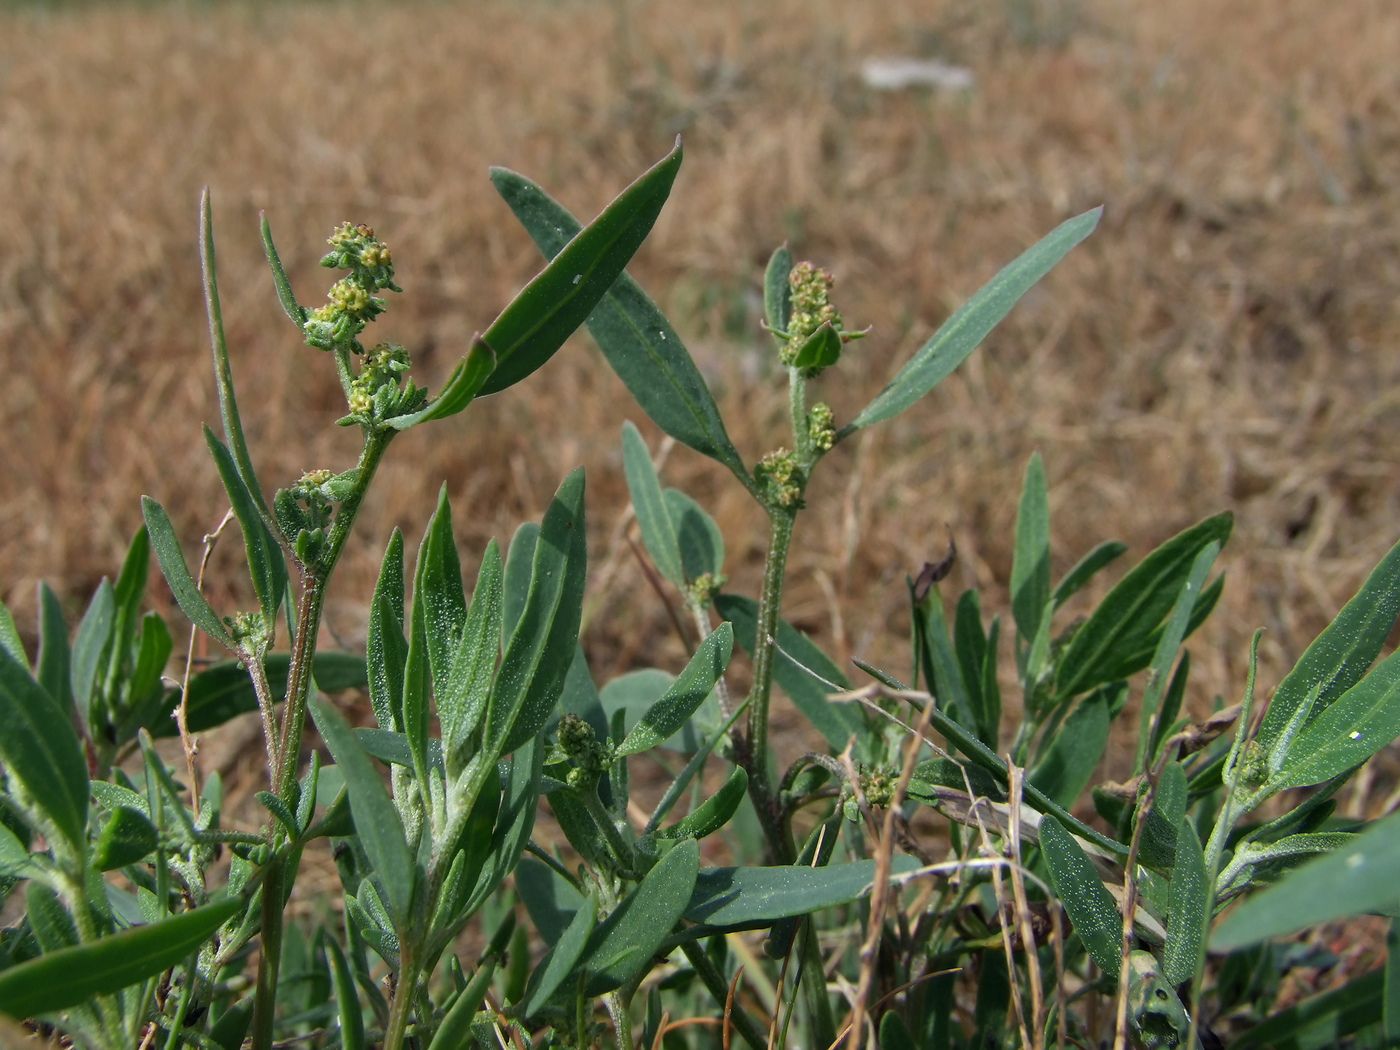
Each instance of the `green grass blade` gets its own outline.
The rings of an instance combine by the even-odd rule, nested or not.
[[[1066,221],[998,273],[949,317],[881,392],[841,431],[842,435],[889,418],[909,407],[951,373],[1002,319],[1028,289],[1044,276],[1065,254],[1093,231],[1102,213],[1101,207]]]
[[[479,391],[483,394],[495,393],[520,381],[544,364],[588,316],[611,287],[651,229],[671,189],[683,155],[679,139],[670,154],[631,184],[588,225],[571,238],[489,327],[482,338],[496,353],[496,368]],[[497,168],[492,173],[493,181],[519,217],[520,213],[502,185],[516,186],[526,180]]]

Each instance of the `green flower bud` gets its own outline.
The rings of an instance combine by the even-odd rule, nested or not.
[[[829,451],[833,446],[835,438],[834,417],[833,412],[827,404],[819,401],[808,414],[808,434],[813,446],[822,451]]]
[[[767,497],[771,502],[786,508],[796,508],[801,505],[802,479],[797,466],[796,456],[786,448],[780,448],[763,457],[754,469],[755,478],[763,488]]]

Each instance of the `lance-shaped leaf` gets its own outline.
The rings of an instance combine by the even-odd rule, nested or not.
[[[515,869],[532,831],[540,792],[544,747],[537,739],[515,751],[510,758],[499,767],[504,770],[504,792],[491,840],[488,862],[482,869],[475,888],[461,911],[465,915],[472,915],[497,888],[503,879]]]
[[[791,291],[788,280],[792,267],[792,255],[785,243],[774,251],[765,270],[764,287],[764,301],[765,317],[769,327],[780,332],[787,330],[790,317]]]
[[[366,647],[370,699],[378,724],[385,730],[403,730],[399,714],[407,649],[404,631],[405,588],[403,559],[404,547],[402,533],[396,528],[393,532],[386,550],[371,601]]]
[[[577,641],[586,564],[583,471],[577,468],[565,478],[544,516],[534,551],[530,588],[520,617],[505,650],[488,705],[483,749],[488,755],[508,753],[539,733],[559,696]]]
[[[1291,788],[1318,784],[1360,764],[1400,735],[1400,651],[1376,665],[1368,674],[1339,697],[1294,738],[1277,774],[1269,778],[1266,786],[1271,794]]]
[[[86,944],[60,949],[0,972],[0,1011],[20,1020],[57,1012],[89,1001],[96,996],[110,994],[150,978],[179,963],[243,908],[243,900],[230,899],[193,910],[160,922],[138,926]]]
[[[588,896],[550,949],[531,974],[522,1002],[522,1015],[528,1017],[542,1009],[574,968],[592,933],[596,919],[597,901],[595,897]]]
[[[653,866],[640,883],[590,936],[574,971],[586,973],[584,993],[590,996],[601,995],[623,985],[645,966],[684,913],[692,895],[699,869],[699,846],[693,838],[675,846]]]
[[[430,420],[448,417],[462,411],[477,396],[496,370],[498,359],[496,351],[484,338],[477,336],[466,354],[454,368],[437,397],[420,410],[388,420],[388,425],[400,431]]]
[[[449,779],[455,780],[470,758],[469,745],[485,711],[495,673],[501,633],[503,576],[501,557],[496,542],[492,539],[485,550],[450,676],[446,682],[434,691]]]
[[[1205,947],[1212,910],[1211,889],[1205,866],[1204,854],[1200,840],[1191,821],[1182,821],[1179,825],[1170,889],[1166,939],[1162,955],[1163,976],[1173,985],[1178,985],[1194,977]]]
[[[818,867],[789,866],[705,868],[700,872],[691,898],[684,912],[685,918],[709,927],[748,928],[853,902],[870,892],[875,876],[875,862],[870,859]],[[918,860],[903,854],[892,857],[891,874],[898,875],[918,868]]]
[[[269,222],[265,213],[260,213],[260,230],[266,258],[268,262],[280,303],[289,319],[302,333],[306,320],[306,310],[298,304],[273,240]]]
[[[199,589],[187,566],[184,555],[167,514],[159,503],[147,496],[142,496],[142,509],[150,540],[163,574],[177,603],[188,619],[225,647],[234,651],[235,644],[226,626],[213,610]]]
[[[414,581],[414,616],[423,615],[427,661],[435,688],[447,683],[459,644],[467,614],[467,604],[452,526],[451,512],[445,483],[440,490],[437,508],[428,525],[419,552]]]
[[[1042,818],[1039,827],[1039,840],[1056,892],[1084,946],[1092,958],[1106,974],[1116,978],[1120,969],[1123,920],[1111,896],[1097,875],[1092,864],[1076,841],[1055,818],[1047,815]]]
[[[1029,775],[1028,781],[1061,807],[1071,807],[1090,780],[1108,742],[1111,719],[1107,697],[1098,692],[1079,702],[1056,730],[1048,749]]]
[[[1267,752],[1283,732],[1297,710],[1315,689],[1318,693],[1312,703],[1312,718],[1318,718],[1336,699],[1359,682],[1378,655],[1400,612],[1400,542],[1379,562],[1350,601],[1313,642],[1276,689],[1254,739]]]
[[[1119,541],[1112,540],[1099,543],[1081,558],[1065,575],[1052,593],[1052,601],[1057,608],[1083,587],[1096,573],[1127,551],[1127,546]]]
[[[649,417],[666,433],[690,447],[724,464],[742,480],[749,480],[745,464],[727,434],[714,399],[684,345],[666,318],[636,282],[623,272],[588,317],[588,329],[612,367]],[[571,213],[530,180],[499,167],[491,172],[494,184],[547,259],[555,259],[580,231],[580,225]]]
[[[683,157],[679,139],[670,154],[630,185],[589,224],[553,255],[549,264],[512,301],[484,334],[483,338],[497,353],[497,368],[481,389],[481,394],[495,393],[523,379],[547,361],[587,317],[617,279],[651,229],[668,195]],[[521,177],[494,168],[492,177],[498,188]]]
[[[891,381],[842,431],[840,435],[885,420],[909,407],[955,369],[1010,310],[1021,296],[1094,229],[1102,213],[1101,207],[1066,221],[1004,268],[948,318]]]
[[[349,963],[336,938],[328,935],[325,939],[327,959],[331,969],[336,1003],[340,1044],[343,1050],[364,1050],[366,1044],[362,1010]]]
[[[100,689],[99,670],[104,654],[110,654],[116,611],[114,592],[110,583],[105,577],[99,585],[80,623],[74,639],[71,669],[71,694],[83,726],[91,732],[90,712],[95,690]],[[59,696],[51,691],[50,695]]]
[[[1014,618],[1020,635],[1029,642],[1037,636],[1040,620],[1050,596],[1051,577],[1048,498],[1045,474],[1039,454],[1035,452],[1028,462],[1025,472],[1015,532],[1015,547],[1010,584]]]
[[[667,504],[648,449],[637,428],[628,420],[622,426],[623,464],[630,496],[644,544],[661,575],[677,587],[684,587],[685,583],[676,529],[670,517]]]
[[[243,535],[250,577],[266,623],[273,624],[288,585],[287,567],[282,551],[260,517],[251,495],[229,450],[206,424],[204,435]]]
[[[23,785],[32,805],[38,807],[67,841],[68,848],[81,857],[84,848],[89,789],[87,765],[69,716],[6,650],[0,646],[0,756],[9,775]]]
[[[714,519],[689,496],[675,488],[667,488],[663,494],[670,519],[675,528],[683,574],[686,581],[692,581],[707,573],[718,575],[722,572],[724,557],[724,542],[722,533]]]
[[[1082,693],[1096,685],[1130,674],[1148,664],[1156,647],[1158,631],[1178,597],[1200,551],[1212,543],[1225,544],[1233,525],[1232,514],[1224,513],[1206,519],[1186,529],[1151,552],[1112,588],[1074,635],[1056,670],[1055,695],[1062,699]],[[1193,605],[1193,613],[1209,605],[1206,593]]]
[[[628,734],[618,749],[618,754],[623,756],[647,750],[660,744],[679,731],[712,690],[727,666],[733,648],[733,630],[730,623],[724,622],[703,641],[681,674],[662,697],[657,700]]]
[[[345,781],[358,838],[388,899],[388,906],[398,929],[406,923],[414,888],[415,864],[409,852],[401,819],[368,755],[350,727],[331,705],[317,697],[312,697],[309,704],[315,722]]]
[[[0,603],[0,647],[27,670],[29,669],[27,654],[12,615],[6,606]]]

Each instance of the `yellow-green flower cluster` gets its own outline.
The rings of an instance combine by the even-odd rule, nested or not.
[[[817,402],[808,414],[808,435],[813,447],[824,452],[832,449],[835,439],[834,415],[830,407],[825,402]]]
[[[796,456],[786,448],[780,448],[762,457],[754,472],[755,478],[763,487],[770,502],[786,508],[795,508],[800,505],[802,490]]]
[[[727,581],[727,575],[704,572],[689,583],[686,589],[691,602],[697,605],[706,606],[712,601],[714,596],[724,585]]]
[[[396,390],[400,374],[407,370],[410,364],[407,350],[401,346],[381,342],[364,361],[351,386],[348,402],[349,410],[356,415],[367,416],[371,414],[376,396],[382,388],[391,387]]]
[[[326,304],[308,312],[304,328],[306,341],[311,345],[328,350],[342,347],[356,353],[364,351],[357,338],[367,324],[386,308],[386,301],[372,293],[382,289],[401,290],[393,281],[393,264],[389,248],[375,238],[373,229],[366,225],[346,223],[336,228],[328,242],[333,249],[320,260],[323,266],[347,269],[351,272],[331,287]]]
[[[792,365],[804,342],[824,323],[829,323],[838,334],[842,328],[842,316],[829,301],[829,293],[835,280],[831,274],[809,262],[801,262],[791,269],[788,279],[791,295],[791,313],[787,330],[787,340],[780,350],[780,359],[784,365]]]

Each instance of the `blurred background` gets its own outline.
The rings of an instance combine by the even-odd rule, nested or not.
[[[785,440],[785,384],[759,320],[761,270],[778,243],[832,271],[848,327],[875,326],[814,391],[848,420],[971,291],[1065,217],[1104,203],[1104,221],[949,380],[910,412],[837,448],[818,473],[797,532],[785,615],[840,659],[854,655],[908,673],[906,576],[956,541],[960,556],[944,595],[975,585],[1004,614],[1017,495],[1027,456],[1039,449],[1049,477],[1057,576],[1101,538],[1126,540],[1132,561],[1189,523],[1226,508],[1237,515],[1222,605],[1193,642],[1193,713],[1241,692],[1250,633],[1263,626],[1261,687],[1270,688],[1400,533],[1400,228],[1400,12],[1389,2],[1067,0],[708,0],[489,0],[377,2],[5,3],[0,29],[0,595],[31,638],[37,580],[48,579],[76,617],[102,575],[116,573],[146,493],[164,502],[191,551],[227,508],[198,426],[217,419],[197,254],[198,193],[211,187],[226,328],[251,447],[266,484],[286,485],[307,469],[351,467],[358,437],[332,424],[345,410],[330,358],[304,345],[279,309],[258,242],[258,212],[266,211],[301,302],[320,303],[333,276],[316,265],[334,224],[365,221],[393,248],[403,291],[369,334],[408,346],[417,379],[433,387],[542,261],[486,177],[492,163],[523,171],[586,219],[684,135],[686,157],[671,198],[631,271],[670,315],[715,390],[735,441],[751,461]],[[539,515],[565,471],[586,464],[592,585],[583,640],[599,681],[641,664],[679,668],[685,655],[628,546],[618,427],[631,417],[658,448],[654,430],[584,335],[527,382],[394,442],[332,592],[327,627],[341,645],[360,646],[376,564],[394,525],[414,543],[446,482],[468,574],[487,540]],[[726,532],[732,589],[756,592],[766,534],[757,508],[722,469],[680,446],[667,456],[662,476],[709,507]],[[217,570],[213,598],[223,612],[253,603]],[[228,537],[215,566],[236,569],[242,545]],[[174,612],[161,583],[150,600]]]

